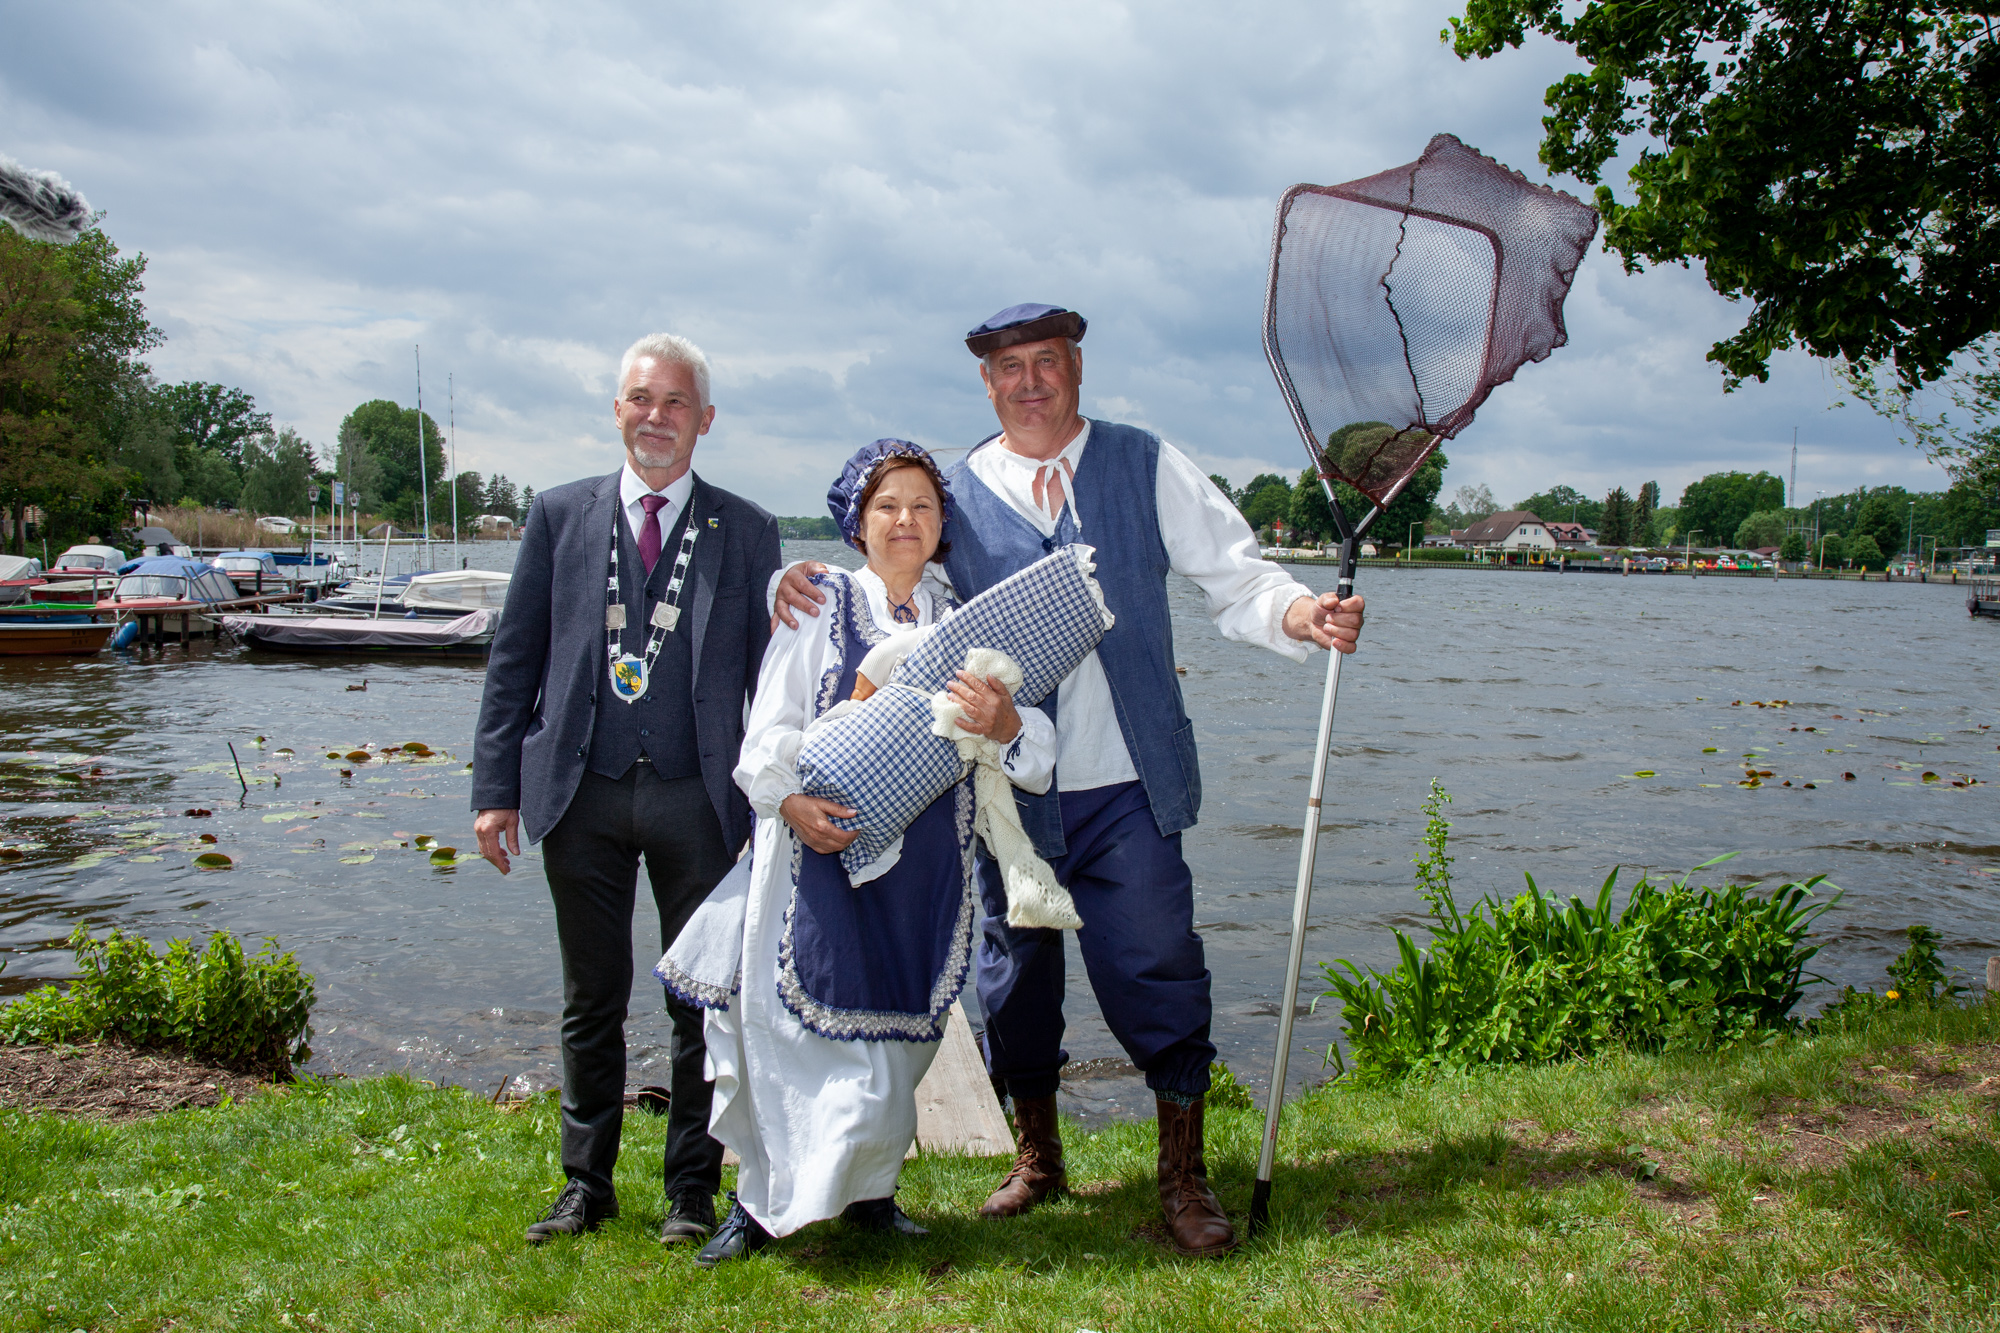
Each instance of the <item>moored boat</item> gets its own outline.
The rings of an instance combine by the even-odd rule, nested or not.
[[[18,620],[0,622],[0,656],[46,655],[90,655],[102,649],[117,627],[116,623],[79,623]]]
[[[313,654],[484,656],[490,648],[499,613],[488,610],[473,610],[454,619],[404,615],[394,617],[336,616],[290,614],[228,615],[221,617],[222,628],[253,647],[278,651]]]

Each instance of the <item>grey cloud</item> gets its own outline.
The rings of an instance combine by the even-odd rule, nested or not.
[[[1087,312],[1086,404],[1152,426],[1237,480],[1303,463],[1257,338],[1272,206],[1289,183],[1348,179],[1410,158],[1440,129],[1534,175],[1542,87],[1570,66],[1545,42],[1495,61],[1461,66],[1435,38],[1450,5],[1075,3],[1023,25],[976,4],[764,4],[684,8],[584,3],[558,7],[70,5],[13,17],[0,65],[0,149],[71,178],[102,208],[120,245],[148,253],[151,309],[173,339],[154,358],[161,374],[236,382],[322,443],[357,401],[412,396],[410,344],[423,343],[428,408],[454,375],[462,464],[546,486],[616,462],[607,409],[617,353],[638,332],[669,326],[700,341],[715,359],[719,424],[696,458],[704,473],[783,513],[815,513],[839,459],[878,434],[961,448],[991,432],[992,417],[960,335],[994,309],[1022,300],[1058,301]],[[1622,276],[1613,258],[1591,255],[1568,307],[1572,344],[1498,392],[1451,451],[1451,484],[1486,481],[1505,499],[1562,479],[1595,491],[1656,476],[1669,492],[1713,466],[1781,466],[1796,421],[1817,487],[1887,479],[1936,485],[1917,458],[1859,410],[1828,414],[1829,386],[1802,358],[1785,359],[1773,384],[1726,397],[1701,355],[1737,314],[1687,273]]]

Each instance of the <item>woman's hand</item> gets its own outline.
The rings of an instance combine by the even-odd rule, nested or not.
[[[961,669],[947,688],[965,713],[957,727],[970,734],[984,736],[1003,746],[1011,744],[1021,731],[1021,720],[1010,691],[1003,683],[992,677],[981,678]]]
[[[823,854],[833,854],[845,850],[859,835],[859,830],[844,830],[830,823],[832,817],[853,817],[857,811],[830,800],[795,792],[780,804],[779,813],[809,848]]]

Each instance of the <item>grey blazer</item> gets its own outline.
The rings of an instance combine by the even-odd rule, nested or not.
[[[537,842],[559,823],[579,787],[594,726],[597,691],[608,686],[604,617],[610,525],[619,505],[621,472],[571,483],[538,494],[527,519],[500,626],[492,643],[475,741],[472,809],[520,809],[525,837]],[[750,808],[731,778],[743,740],[746,702],[754,692],[769,633],[764,591],[781,560],[777,521],[761,507],[697,478],[689,499],[691,520],[702,525],[683,602],[691,616],[694,710],[702,778],[732,851],[743,844],[750,832]]]

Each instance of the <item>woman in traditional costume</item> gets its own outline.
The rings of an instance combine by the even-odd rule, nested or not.
[[[929,453],[906,441],[880,440],[856,453],[829,492],[829,507],[848,542],[868,557],[863,570],[820,574],[826,613],[775,633],[766,653],[735,778],[758,816],[749,872],[736,874],[739,914],[727,883],[660,965],[663,983],[706,1009],[705,1032],[715,1085],[710,1132],[741,1159],[731,1212],[697,1258],[705,1267],[752,1252],[815,1221],[837,1216],[872,1230],[921,1236],[892,1196],[917,1129],[915,1093],[939,1046],[954,999],[965,984],[979,909],[974,873],[975,788],[969,776],[929,804],[886,851],[851,876],[839,855],[856,837],[835,823],[855,811],[801,790],[797,759],[811,724],[856,693],[858,671],[870,651],[897,632],[929,626],[954,608],[947,586],[926,569],[947,552],[950,494]],[[962,672],[950,689],[964,716],[960,729],[1006,746],[1004,770],[1013,783],[1037,793],[1047,790],[1054,764],[1054,725],[1040,709],[1017,709],[1005,686]]]

